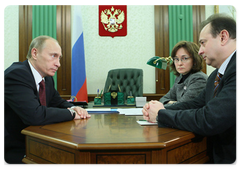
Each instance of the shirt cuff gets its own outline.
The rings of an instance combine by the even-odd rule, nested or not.
[[[76,106],[74,106],[70,108],[68,108],[68,109],[73,117],[74,120],[76,112],[73,108]]]

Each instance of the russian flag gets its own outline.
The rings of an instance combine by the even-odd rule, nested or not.
[[[81,12],[80,6],[72,6],[72,35],[71,39],[72,47],[72,57],[71,84],[71,94],[72,96],[76,96],[78,102],[79,101],[84,101],[88,102],[87,85],[86,79],[85,62],[84,44],[83,37],[82,23]]]

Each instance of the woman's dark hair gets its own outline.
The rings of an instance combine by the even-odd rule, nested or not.
[[[198,56],[199,46],[195,43],[187,41],[181,41],[177,43],[172,50],[171,55],[171,56],[173,60],[176,55],[177,51],[181,48],[184,48],[189,55],[193,60],[193,64],[192,68],[190,72],[193,73],[195,73],[201,71],[203,67],[203,59],[199,54]],[[172,62],[170,66],[171,69],[176,76],[178,76],[181,74],[177,72],[174,62]]]

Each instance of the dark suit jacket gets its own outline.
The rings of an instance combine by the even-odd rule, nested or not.
[[[67,108],[73,106],[65,100],[60,97],[59,93],[55,90],[54,86],[54,82],[52,77],[45,77],[46,95],[46,99],[47,107],[40,104],[39,96],[34,78],[27,60],[26,61],[13,63],[10,67],[5,70],[5,134],[5,152],[10,149],[17,148],[24,148],[25,146],[24,135],[21,134],[21,130],[31,125],[42,125],[72,120],[73,118],[70,112]]]
[[[209,77],[205,88],[200,95],[193,100],[189,102],[185,102],[177,104],[173,106],[166,107],[166,109],[158,111],[158,118],[159,126],[166,126],[176,128],[193,132],[200,135],[207,136],[210,143],[209,147],[212,146],[212,156],[214,163],[233,163],[236,158],[236,52],[232,57],[226,69],[223,77],[220,82],[217,94],[215,98],[213,98],[214,88],[214,83],[218,70],[217,68]]]
[[[208,76],[204,73],[200,71],[199,72],[193,73],[192,73],[186,78],[184,82],[180,83],[179,83],[181,80],[183,76],[181,73],[180,76],[176,77],[175,82],[173,86],[167,94],[162,97],[159,101],[163,103],[165,106],[169,106],[177,104],[177,103],[189,101],[194,99],[197,95],[201,93],[201,92],[206,86],[206,84]],[[173,101],[177,101],[176,103],[170,104],[165,104],[171,100]]]

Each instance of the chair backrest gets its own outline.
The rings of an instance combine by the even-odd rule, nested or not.
[[[111,90],[115,90],[119,91],[119,86],[124,95],[125,101],[130,94],[131,92],[134,97],[139,97],[143,96],[143,71],[142,69],[130,68],[124,68],[122,69],[114,69],[109,71],[108,74],[105,85],[104,90],[104,92],[107,92]],[[110,90],[109,88],[110,86]]]

